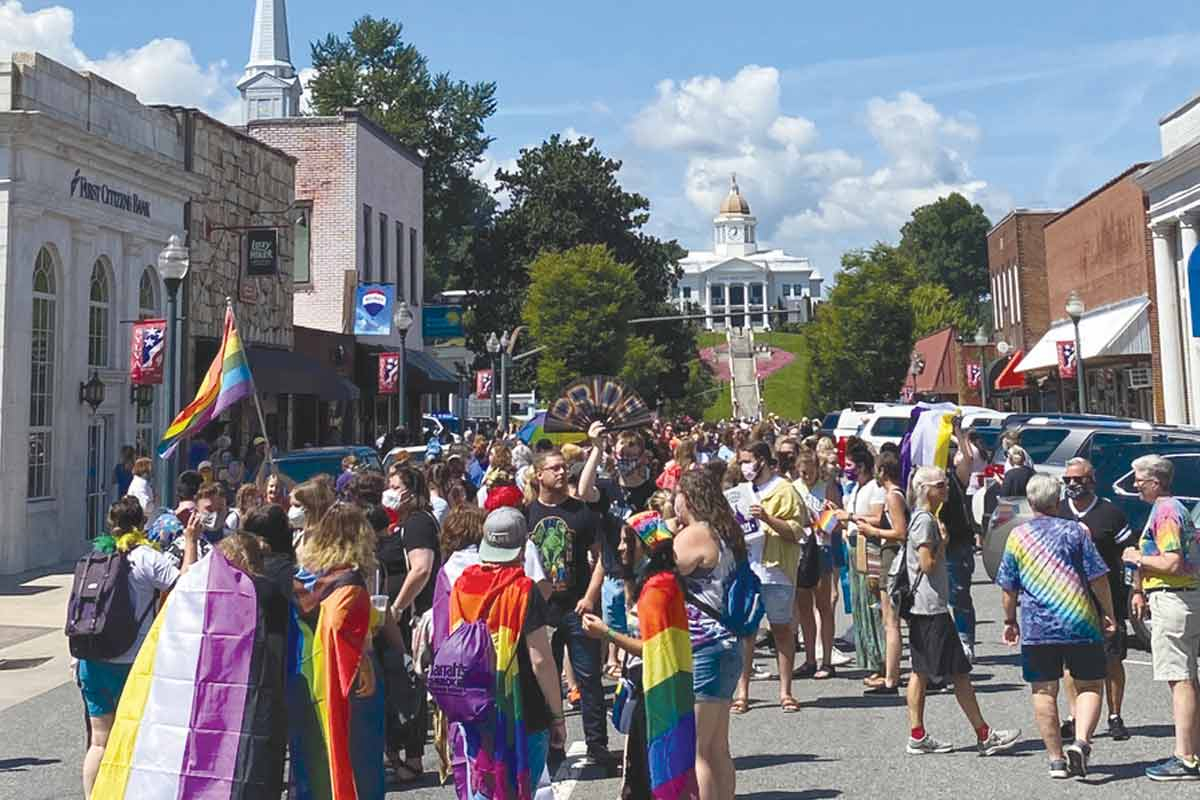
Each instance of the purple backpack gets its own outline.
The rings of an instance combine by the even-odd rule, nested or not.
[[[474,622],[462,622],[438,648],[426,675],[427,688],[449,721],[463,723],[480,723],[488,717],[495,705],[496,657],[493,641],[487,622],[488,602]]]
[[[155,605],[153,600],[140,616],[136,618],[129,587],[130,566],[125,555],[121,553],[104,553],[92,551],[86,554],[76,562],[73,584],[68,604],[65,632],[69,639],[69,650],[76,659],[105,660],[121,655],[133,645],[143,622]]]

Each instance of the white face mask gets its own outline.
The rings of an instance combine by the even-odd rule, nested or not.
[[[288,521],[291,528],[296,530],[303,529],[306,521],[306,513],[303,507],[293,505],[289,507],[287,514]]]

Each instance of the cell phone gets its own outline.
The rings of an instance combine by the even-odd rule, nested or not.
[[[207,530],[211,530],[215,528],[217,523],[217,514],[214,510],[201,515],[201,527]]]

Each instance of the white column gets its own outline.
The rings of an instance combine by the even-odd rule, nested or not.
[[[1180,217],[1181,240],[1179,294],[1183,302],[1181,318],[1182,327],[1181,344],[1187,364],[1186,374],[1187,378],[1186,393],[1189,399],[1190,420],[1193,425],[1200,419],[1200,339],[1193,335],[1192,322],[1191,296],[1188,275],[1188,261],[1200,240],[1200,219],[1190,214],[1186,214]]]
[[[711,315],[712,311],[711,298],[711,290],[708,276],[706,274],[703,284],[704,298],[703,307],[706,315]],[[712,330],[713,326],[713,321],[710,317],[705,320],[705,329]]]
[[[768,281],[764,279],[762,282],[763,302],[763,318],[764,330],[770,330],[771,327],[770,316],[767,312],[772,306],[768,291]]]
[[[1184,424],[1188,421],[1183,375],[1183,365],[1180,332],[1180,321],[1179,290],[1176,279],[1174,248],[1174,225],[1168,222],[1152,226],[1159,342],[1164,402],[1164,419],[1167,424]]]

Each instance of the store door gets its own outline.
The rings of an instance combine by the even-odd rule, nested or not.
[[[112,417],[108,415],[97,415],[92,417],[88,427],[87,444],[86,499],[86,530],[88,539],[93,539],[104,532],[105,516],[109,499],[109,485],[108,470],[114,459],[111,452],[110,433],[112,426]]]

